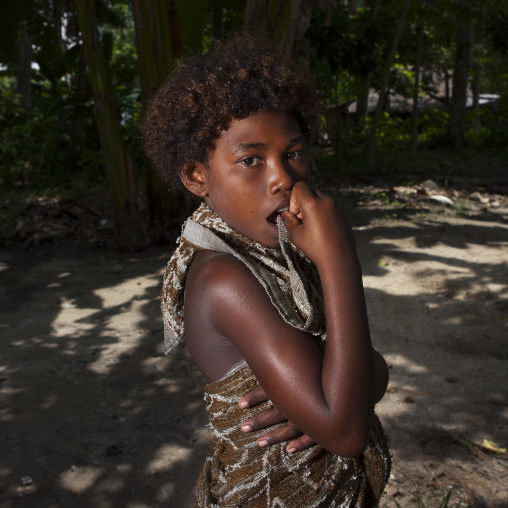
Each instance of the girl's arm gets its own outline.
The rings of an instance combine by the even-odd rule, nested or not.
[[[265,446],[278,444],[287,441],[286,450],[290,453],[303,450],[311,446],[316,443],[307,435],[302,433],[300,429],[290,421],[275,407],[273,407],[243,422],[241,428],[243,432],[250,432],[264,429],[277,424],[284,423],[286,424],[257,438],[258,446]],[[373,348],[375,370],[376,386],[376,404],[382,399],[386,391],[388,383],[389,373],[387,365],[382,355]],[[239,407],[244,408],[253,407],[270,399],[262,387],[258,388],[247,394],[239,401]]]
[[[230,255],[216,256],[189,275],[186,287],[186,330],[188,341],[207,334],[226,338],[238,349],[277,408],[302,431],[331,452],[350,457],[358,456],[363,450],[369,438],[376,393],[375,365],[368,328],[360,269],[351,230],[331,199],[321,194],[313,193],[306,184],[299,182],[294,185],[291,197],[290,214],[286,213],[284,219],[291,239],[317,266],[323,286],[327,327],[327,347],[323,356],[307,334],[285,323],[258,282],[246,267]]]

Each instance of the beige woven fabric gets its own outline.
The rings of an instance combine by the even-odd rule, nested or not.
[[[254,408],[240,409],[238,405],[239,398],[260,385],[245,361],[233,368],[220,380],[205,386],[205,404],[215,438],[198,480],[196,508],[225,507],[268,507],[272,508],[329,507],[375,507],[385,487],[390,472],[390,458],[387,439],[376,416],[369,446],[360,458],[348,459],[331,454],[317,445],[292,455],[286,454],[285,443],[264,448],[257,447],[256,439],[269,429],[245,434],[240,431],[240,423],[272,406],[269,401]],[[168,353],[182,340],[184,334],[183,313],[185,278],[195,253],[200,249],[229,253],[244,263],[260,283],[284,320],[296,328],[310,332],[319,348],[324,348],[326,339],[324,305],[318,272],[314,265],[288,241],[286,228],[280,218],[278,222],[281,249],[271,249],[248,238],[230,227],[205,205],[201,205],[184,226],[179,242],[165,273],[161,298],[165,331],[165,348]]]

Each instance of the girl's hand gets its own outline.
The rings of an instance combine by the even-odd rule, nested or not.
[[[337,255],[352,255],[356,259],[356,250],[352,230],[342,211],[331,198],[320,192],[312,190],[305,182],[297,182],[293,187],[290,199],[289,213],[284,213],[283,218],[292,242],[314,262],[318,268],[324,263],[330,261],[336,261]]]
[[[249,432],[266,428],[279,423],[287,422],[286,424],[258,438],[257,442],[260,447],[281,443],[295,438],[287,444],[286,449],[287,453],[293,453],[311,447],[315,442],[311,438],[301,432],[292,422],[288,421],[282,413],[275,407],[265,411],[254,417],[249,419],[242,423],[241,428],[243,432]],[[265,401],[270,400],[261,386],[246,395],[239,401],[239,406],[242,408],[252,407]]]

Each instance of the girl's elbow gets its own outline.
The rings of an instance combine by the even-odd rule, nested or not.
[[[369,443],[371,435],[371,426],[369,425],[364,429],[355,432],[348,436],[341,435],[337,437],[328,449],[332,453],[347,458],[355,458],[361,455],[367,447]]]
[[[330,452],[345,458],[355,458],[362,455],[368,444],[368,440],[363,441],[344,443],[340,443],[333,447],[333,449],[329,449]]]

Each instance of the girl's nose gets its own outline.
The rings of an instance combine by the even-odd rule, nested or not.
[[[274,194],[279,191],[291,190],[294,185],[296,180],[289,164],[285,161],[280,160],[278,161],[274,161],[271,165],[270,178],[269,185],[270,193]]]

